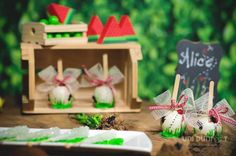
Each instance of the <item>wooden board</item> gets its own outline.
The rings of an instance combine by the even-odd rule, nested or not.
[[[226,156],[235,155],[236,149],[235,145],[236,141],[236,136],[234,131],[228,127],[224,127],[223,138],[227,138],[220,143],[221,144],[212,143],[208,141],[202,142],[196,142],[192,141],[186,137],[186,139],[180,139],[176,138],[172,139],[165,139],[161,138],[159,134],[160,130],[160,122],[154,120],[148,108],[151,103],[145,102],[142,106],[142,111],[139,113],[121,113],[120,117],[124,119],[124,122],[128,129],[129,130],[140,131],[144,131],[150,138],[153,144],[152,156],[162,155],[175,156],[180,155],[195,156],[199,156],[203,155],[208,156],[212,155],[219,156],[223,155]],[[20,109],[18,100],[12,97],[7,97],[5,107],[2,113],[0,113],[0,127],[6,127],[20,125],[26,125],[32,128],[47,128],[51,127],[68,128],[74,128],[80,126],[75,120],[72,120],[68,114],[34,115],[22,115]],[[117,150],[115,153],[111,151],[105,151],[107,152],[99,155],[118,155],[122,156],[127,155],[132,153],[119,153]],[[1,156],[3,151],[8,152],[15,151],[18,149],[13,147],[10,151],[7,147],[0,145],[0,154]],[[68,152],[72,152],[74,149],[63,149],[61,150],[57,149],[53,151],[58,154],[58,152],[68,155]],[[83,151],[78,151],[73,154],[81,155],[85,155],[89,153],[83,153]],[[51,147],[47,150],[53,150],[53,147]],[[34,149],[34,146],[29,149]]]

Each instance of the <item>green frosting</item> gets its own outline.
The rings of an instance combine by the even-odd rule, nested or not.
[[[55,141],[55,142],[68,143],[78,143],[85,139],[84,137],[80,137],[78,138],[68,139]]]
[[[62,109],[71,108],[72,106],[72,100],[71,100],[66,103],[62,102],[63,101],[50,100],[52,104],[51,105],[52,108],[57,109]]]
[[[88,37],[88,41],[91,42],[97,41],[99,37],[99,35],[91,35],[89,36]]]
[[[114,100],[112,103],[107,103],[95,102],[95,107],[98,108],[106,109],[107,108],[113,108],[115,104]]]
[[[186,129],[186,126],[182,126],[184,127],[179,128],[174,131],[171,131],[171,130],[167,128],[165,129],[161,132],[161,136],[165,138],[177,138],[181,137],[184,133]]]
[[[130,36],[125,36],[126,41],[138,41],[138,38],[134,35]]]
[[[123,145],[124,143],[124,139],[122,138],[112,138],[114,139],[99,141],[100,142],[96,142],[93,144],[97,144],[110,145]]]
[[[34,138],[30,140],[27,141],[34,142],[39,142],[43,141],[48,140],[49,137],[44,137],[40,138]]]

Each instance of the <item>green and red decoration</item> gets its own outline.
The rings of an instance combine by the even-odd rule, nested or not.
[[[110,16],[104,27],[98,40],[97,39],[97,43],[101,44],[104,43],[117,43],[131,41],[137,41],[137,36],[136,38],[135,32],[133,28],[132,24],[128,15],[123,15],[125,16],[122,16],[119,23],[117,21],[115,17],[116,16]]]
[[[132,24],[128,15],[123,15],[120,20],[119,26],[120,26],[122,36],[124,36],[127,42],[128,41],[137,41],[137,36],[136,38],[135,32],[133,28]]]
[[[47,10],[49,14],[54,16],[58,17],[59,21],[60,22],[64,24],[70,24],[72,19],[73,14],[74,16],[75,11],[74,9],[61,5],[60,5],[56,3],[52,3],[49,5],[48,6]]]
[[[97,16],[92,16],[92,17],[89,23],[88,28],[87,34],[88,38],[88,39],[90,42],[97,41],[99,38],[102,32],[104,27],[99,17]]]
[[[125,40],[122,35],[121,32],[119,24],[116,19],[115,16],[110,16],[106,23],[102,32],[98,40],[97,39],[97,43],[101,44],[104,43],[111,43],[124,42]]]

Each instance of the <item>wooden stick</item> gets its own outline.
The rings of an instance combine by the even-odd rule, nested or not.
[[[211,108],[212,110],[213,104],[214,90],[214,81],[210,81],[209,88],[209,92],[208,105],[208,112]]]
[[[104,78],[105,80],[108,76],[108,54],[106,53],[104,54],[103,55],[103,66]]]
[[[60,58],[57,62],[58,75],[58,79],[61,80],[63,80],[63,66],[62,61]]]
[[[172,95],[172,99],[175,100],[176,100],[178,92],[180,79],[180,75],[178,73],[175,78],[174,86]]]

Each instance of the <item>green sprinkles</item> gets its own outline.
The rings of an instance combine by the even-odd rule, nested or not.
[[[65,139],[56,141],[54,142],[67,143],[78,143],[85,139],[84,137],[78,137],[80,138],[67,139],[63,140]]]
[[[207,132],[206,136],[209,138],[213,138],[215,135],[215,130],[209,130],[211,131]]]
[[[34,138],[28,141],[33,142],[38,142],[45,141],[49,139],[49,137],[43,137],[39,138]]]
[[[71,108],[72,106],[72,100],[71,100],[66,103],[65,103],[61,101],[50,100],[52,104],[51,107],[55,109],[62,109]]]
[[[109,108],[113,108],[115,104],[114,100],[112,103],[104,103],[96,102],[95,105],[96,108],[100,108],[104,109]]]
[[[93,143],[95,144],[110,145],[123,145],[124,143],[124,139],[122,138],[112,138],[114,139],[100,141],[98,142]]]
[[[174,132],[168,129],[168,128],[163,130],[161,133],[161,136],[165,138],[177,138],[181,137],[184,133],[186,129],[186,126],[183,126],[183,127],[176,129]]]

